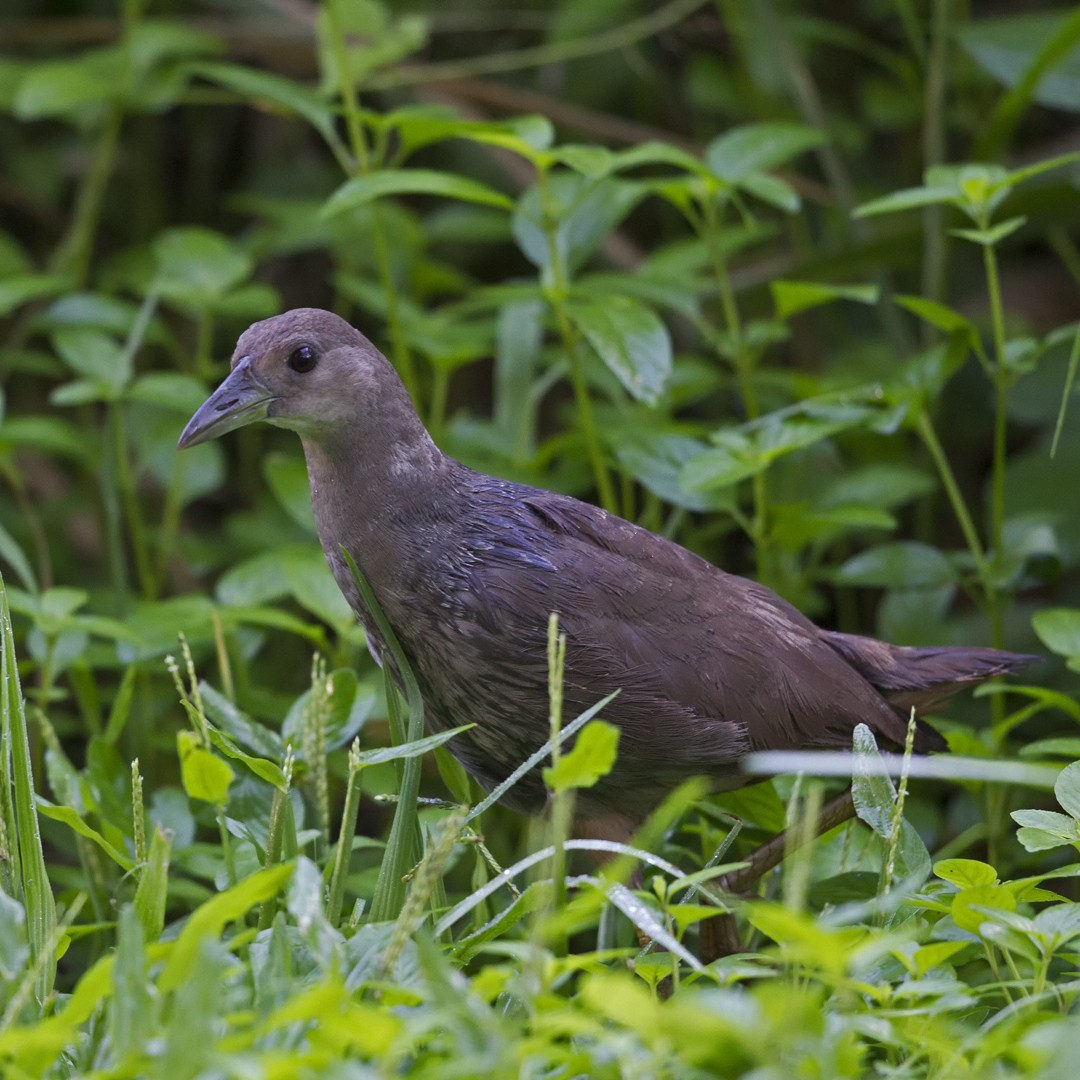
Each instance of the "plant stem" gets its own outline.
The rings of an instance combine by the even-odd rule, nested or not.
[[[1009,386],[1009,374],[1007,366],[1004,315],[995,249],[988,244],[983,246],[984,262],[995,346],[996,364],[994,381],[995,389],[995,408],[992,473],[991,546],[994,560],[1000,564],[1004,554],[1005,480],[1007,441],[1007,398]],[[996,596],[992,611],[992,644],[999,649],[1004,641],[1000,597]]]
[[[140,588],[145,598],[154,599],[157,595],[157,583],[149,548],[145,525],[132,471],[121,403],[115,402],[110,405],[108,421],[111,431],[117,485],[128,527]]]
[[[104,197],[116,158],[123,119],[123,108],[118,103],[109,109],[94,150],[93,157],[79,194],[74,214],[68,231],[55,252],[53,262],[59,272],[71,273],[74,291],[84,288],[88,279],[90,263]]]
[[[923,144],[924,169],[940,164],[945,157],[945,95],[950,25],[950,0],[932,0],[931,35],[925,82]],[[940,205],[931,205],[923,209],[923,248],[922,295],[938,302],[943,301],[946,272],[948,236],[944,228],[944,208]],[[928,342],[935,331],[929,322],[923,324],[924,338]]]
[[[987,586],[987,565],[986,556],[972,518],[932,423],[926,410],[921,409],[917,421],[917,429],[929,451],[937,468],[943,485],[971,553],[984,588]]]
[[[419,406],[416,372],[401,318],[390,253],[377,204],[370,207],[372,245],[378,276],[386,297],[386,317],[394,364],[412,398]],[[332,45],[338,76],[349,143],[355,162],[353,170],[355,175],[365,175],[379,166],[367,144],[356,85],[350,74],[349,61],[344,32],[334,4],[326,4],[325,10],[331,29]]]
[[[567,306],[569,287],[566,272],[558,245],[558,220],[552,204],[546,168],[540,164],[537,173],[537,184],[543,219],[543,227],[548,244],[550,280],[544,289],[545,296],[555,317],[557,328],[569,362],[570,376],[579,418],[601,505],[611,513],[619,511],[617,495],[606,466],[578,345],[578,338],[570,318]]]
[[[557,769],[561,755],[560,734],[562,722],[563,682],[565,666],[566,635],[558,630],[558,613],[552,612],[549,618],[548,633],[548,667],[549,717],[552,769]],[[554,853],[552,863],[553,898],[552,906],[556,914],[564,909],[566,902],[566,857],[565,846],[570,824],[572,791],[557,788],[553,793],[551,818]],[[565,955],[566,945],[565,935],[561,930],[550,944],[556,955]]]

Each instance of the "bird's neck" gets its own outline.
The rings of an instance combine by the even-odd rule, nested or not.
[[[340,585],[352,584],[341,562],[340,547],[347,549],[372,583],[390,583],[403,571],[402,560],[414,540],[410,525],[453,487],[452,474],[462,466],[441,454],[409,402],[386,402],[387,408],[376,418],[369,416],[345,429],[302,439],[307,463],[315,521],[322,545]]]

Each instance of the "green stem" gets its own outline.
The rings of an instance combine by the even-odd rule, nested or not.
[[[237,883],[237,877],[232,845],[225,819],[225,811],[223,807],[218,807],[216,814],[223,856],[226,870],[227,880],[230,887]]]
[[[990,587],[987,560],[981,541],[950,464],[927,412],[923,408],[917,417],[917,429],[932,457],[977,569],[981,585],[986,592],[988,604]]]
[[[941,164],[945,155],[945,96],[950,25],[950,0],[932,0],[931,36],[925,84],[923,142],[924,168]],[[922,292],[924,296],[939,302],[944,298],[947,257],[947,234],[944,228],[944,207],[932,204],[923,210],[923,243]],[[928,339],[935,332],[930,323],[924,323],[924,334]]]
[[[414,401],[419,405],[416,372],[401,316],[389,248],[376,203],[371,205],[371,239],[378,277],[386,297],[386,317],[394,364]],[[380,163],[368,146],[355,82],[351,77],[344,32],[334,4],[327,4],[324,9],[330,24],[332,43],[350,148],[355,160],[354,175],[366,175]]]
[[[128,526],[140,587],[145,598],[154,599],[157,594],[157,583],[148,543],[146,531],[131,465],[121,403],[113,402],[109,410],[109,424],[111,431],[117,484]]]
[[[538,166],[537,185],[542,211],[544,232],[548,243],[550,280],[544,292],[555,318],[558,331],[569,362],[570,377],[581,426],[601,505],[611,513],[619,511],[617,495],[606,465],[602,446],[595,421],[588,386],[578,345],[578,339],[570,318],[566,301],[569,293],[569,284],[558,245],[558,224],[557,215],[552,205],[546,167]]]
[[[361,788],[361,770],[358,760],[354,764],[351,759],[345,801],[331,881],[327,909],[327,917],[331,926],[338,927],[344,898],[345,883],[356,830]]]
[[[703,204],[701,217],[692,216],[691,220],[704,240],[709,254],[725,324],[733,348],[730,359],[739,387],[747,420],[757,419],[761,413],[754,377],[755,360],[744,339],[741,319],[720,237],[720,223],[714,201]],[[749,535],[754,547],[758,580],[770,585],[774,578],[769,538],[769,497],[767,476],[763,470],[751,477],[753,516],[749,526]]]
[[[561,755],[560,734],[562,721],[563,683],[565,666],[566,634],[558,631],[558,613],[552,612],[549,618],[548,635],[549,727],[550,731],[552,770],[557,770]],[[552,907],[555,913],[561,913],[566,905],[566,859],[565,844],[570,828],[572,791],[560,788],[553,792],[551,821],[554,852],[552,863],[553,896]],[[560,931],[549,944],[556,955],[564,955],[567,947],[565,933]]]
[[[1005,479],[1007,440],[1007,398],[1009,386],[1009,374],[1006,361],[1006,348],[1004,314],[995,249],[990,245],[983,245],[983,251],[995,346],[996,364],[994,381],[995,387],[995,411],[992,478],[991,541],[994,558],[1000,562],[1004,554],[1003,537],[1005,513]],[[1002,630],[1000,622],[994,628],[995,634],[994,645],[1000,647]]]
[[[587,37],[551,42],[537,46],[470,58],[465,60],[423,65],[400,65],[370,78],[367,83],[373,90],[496,74],[549,65],[627,49],[641,41],[653,38],[664,30],[681,22],[704,4],[707,0],[674,0],[666,5],[639,18],[626,21]]]
[[[103,201],[116,158],[123,119],[123,111],[121,105],[114,105],[109,110],[95,148],[93,157],[79,194],[74,214],[68,231],[54,255],[54,265],[58,271],[71,273],[75,290],[84,288],[87,282],[94,242],[98,228]]]

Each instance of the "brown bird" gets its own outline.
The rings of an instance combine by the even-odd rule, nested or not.
[[[567,636],[564,708],[571,717],[616,689],[621,693],[601,714],[621,729],[617,763],[611,774],[577,796],[578,828],[587,835],[625,839],[664,795],[690,776],[705,775],[720,791],[748,782],[737,763],[746,752],[766,749],[849,748],[854,725],[865,722],[885,743],[903,744],[910,709],[930,710],[967,685],[1022,667],[1033,658],[985,648],[907,648],[819,628],[769,588],[719,569],[669,540],[574,498],[478,473],[442,453],[426,431],[397,373],[370,341],[338,316],[318,309],[300,309],[254,324],[239,338],[230,375],[194,415],[178,441],[186,448],[258,419],[296,431],[304,446],[317,531],[335,579],[365,628],[376,659],[388,657],[340,549],[355,558],[416,672],[432,729],[475,723],[448,745],[469,772],[490,790],[548,738],[547,622],[553,610]],[[514,786],[504,801],[521,812],[536,813],[545,806],[545,789],[536,771]],[[939,734],[920,722],[914,746],[924,752],[945,746]]]

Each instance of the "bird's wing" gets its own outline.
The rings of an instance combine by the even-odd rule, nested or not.
[[[670,700],[691,713],[695,721],[667,735],[700,741],[714,725],[738,730],[749,749],[849,746],[853,727],[862,721],[892,742],[902,742],[906,725],[870,684],[829,645],[822,631],[779,596],[761,585],[723,572],[684,548],[599,509],[564,496],[535,491],[523,501],[552,539],[543,552],[557,567],[552,575],[525,574],[533,583],[543,577],[549,606],[559,612],[568,636],[568,666],[599,686],[644,686],[654,700]]]

